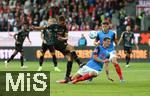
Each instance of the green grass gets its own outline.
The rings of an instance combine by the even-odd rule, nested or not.
[[[99,77],[95,78],[92,82],[82,82],[74,85],[70,84],[60,84],[56,83],[56,80],[59,80],[64,78],[66,66],[65,62],[63,62],[59,61],[59,68],[63,71],[61,72],[54,72],[53,69],[52,62],[45,62],[43,66],[43,70],[46,71],[51,71],[51,82],[50,80],[51,86],[51,96],[150,96],[150,64],[148,63],[131,63],[131,67],[130,68],[126,68],[124,67],[125,63],[121,63],[121,66],[123,70],[123,74],[126,81],[124,84],[121,84],[118,79],[117,75],[111,63],[110,66],[110,76],[115,80],[113,83],[107,80],[105,74],[105,72],[102,72]],[[7,71],[20,71],[20,62],[18,61],[15,61],[11,62]],[[38,67],[38,62],[25,62],[28,67],[27,71],[36,71]],[[0,62],[0,70],[2,71],[6,71],[5,67],[3,62]],[[73,72],[74,74],[77,70],[77,64],[74,63],[73,70],[72,74]]]

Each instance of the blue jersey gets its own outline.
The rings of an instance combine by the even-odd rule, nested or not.
[[[103,43],[103,39],[106,37],[112,38],[111,39],[111,43],[108,49],[109,53],[110,52],[114,50],[114,43],[113,45],[115,38],[115,33],[111,30],[109,30],[106,34],[104,31],[100,31],[97,33],[97,37],[96,40],[98,41],[99,40],[100,41],[100,45],[104,44]]]
[[[103,67],[103,63],[102,62],[98,62],[94,60],[93,55],[97,55],[99,59],[104,60],[105,59],[109,59],[109,53],[106,48],[103,47],[103,46],[99,46],[95,48],[93,53],[92,54],[92,55],[90,59],[86,65],[87,66],[95,70],[100,71],[101,71]]]

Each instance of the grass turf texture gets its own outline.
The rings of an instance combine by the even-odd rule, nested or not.
[[[112,82],[107,80],[106,78],[105,71],[101,72],[100,76],[96,78],[91,82],[87,82],[87,81],[75,84],[76,85],[68,84],[60,84],[56,83],[56,80],[59,80],[64,78],[66,67],[66,62],[64,62],[58,61],[59,67],[62,71],[63,72],[54,72],[52,62],[44,62],[43,67],[43,71],[51,71],[51,82],[50,80],[51,86],[51,96],[150,96],[150,65],[147,61],[147,63],[141,62],[143,63],[131,63],[131,67],[129,68],[125,68],[125,63],[121,63],[121,66],[123,70],[124,77],[126,81],[124,84],[121,84],[115,71],[114,68],[110,62],[110,76],[116,81]],[[18,61],[12,61],[8,67],[8,69],[5,69],[4,64],[1,60],[0,65],[0,71],[21,71],[20,66],[20,62]],[[25,62],[25,63],[29,68],[25,70],[27,71],[36,71],[38,68],[38,62]],[[76,72],[78,67],[76,63],[75,64],[74,62],[72,74]]]

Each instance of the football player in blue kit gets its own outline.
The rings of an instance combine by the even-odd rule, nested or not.
[[[108,51],[107,50],[107,49],[110,45],[111,39],[109,37],[105,37],[103,41],[103,45],[101,47],[101,45],[96,47],[94,50],[90,59],[87,63],[86,65],[85,65],[77,71],[77,72],[72,78],[71,84],[72,83],[74,84],[80,81],[88,80],[88,79],[92,78],[97,77],[100,71],[102,71],[103,67],[104,64],[105,66],[107,77],[109,80],[114,81],[109,77],[108,64],[105,62],[109,62],[109,56],[110,56]]]
[[[121,68],[117,60],[117,57],[115,48],[114,43],[117,45],[118,44],[117,35],[113,31],[109,29],[109,23],[107,22],[103,22],[102,25],[102,30],[97,33],[97,36],[95,40],[94,44],[98,46],[103,44],[103,39],[106,37],[110,37],[111,38],[111,42],[109,47],[108,50],[109,54],[110,52],[110,56],[109,60],[111,61],[115,68],[121,82],[123,82],[124,81]]]

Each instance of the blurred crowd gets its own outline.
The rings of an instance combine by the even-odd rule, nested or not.
[[[47,21],[48,19],[53,17],[58,18],[58,16],[62,15],[66,17],[66,22],[67,26],[70,31],[76,31],[95,30],[99,30],[101,27],[101,22],[106,21],[108,21],[111,25],[112,21],[112,15],[116,12],[120,13],[119,14],[118,18],[119,20],[119,24],[114,26],[110,26],[113,28],[117,28],[122,31],[122,24],[127,24],[134,25],[131,23],[136,23],[130,17],[125,14],[124,8],[125,4],[126,4],[131,2],[135,0],[0,0],[0,31],[18,31],[21,27],[22,24],[26,21],[28,21],[29,25],[38,26],[42,26],[47,25]],[[137,21],[142,17],[138,16],[136,21],[137,27],[138,30],[139,26],[138,23],[141,21]],[[132,26],[134,27],[136,27],[136,26]]]

